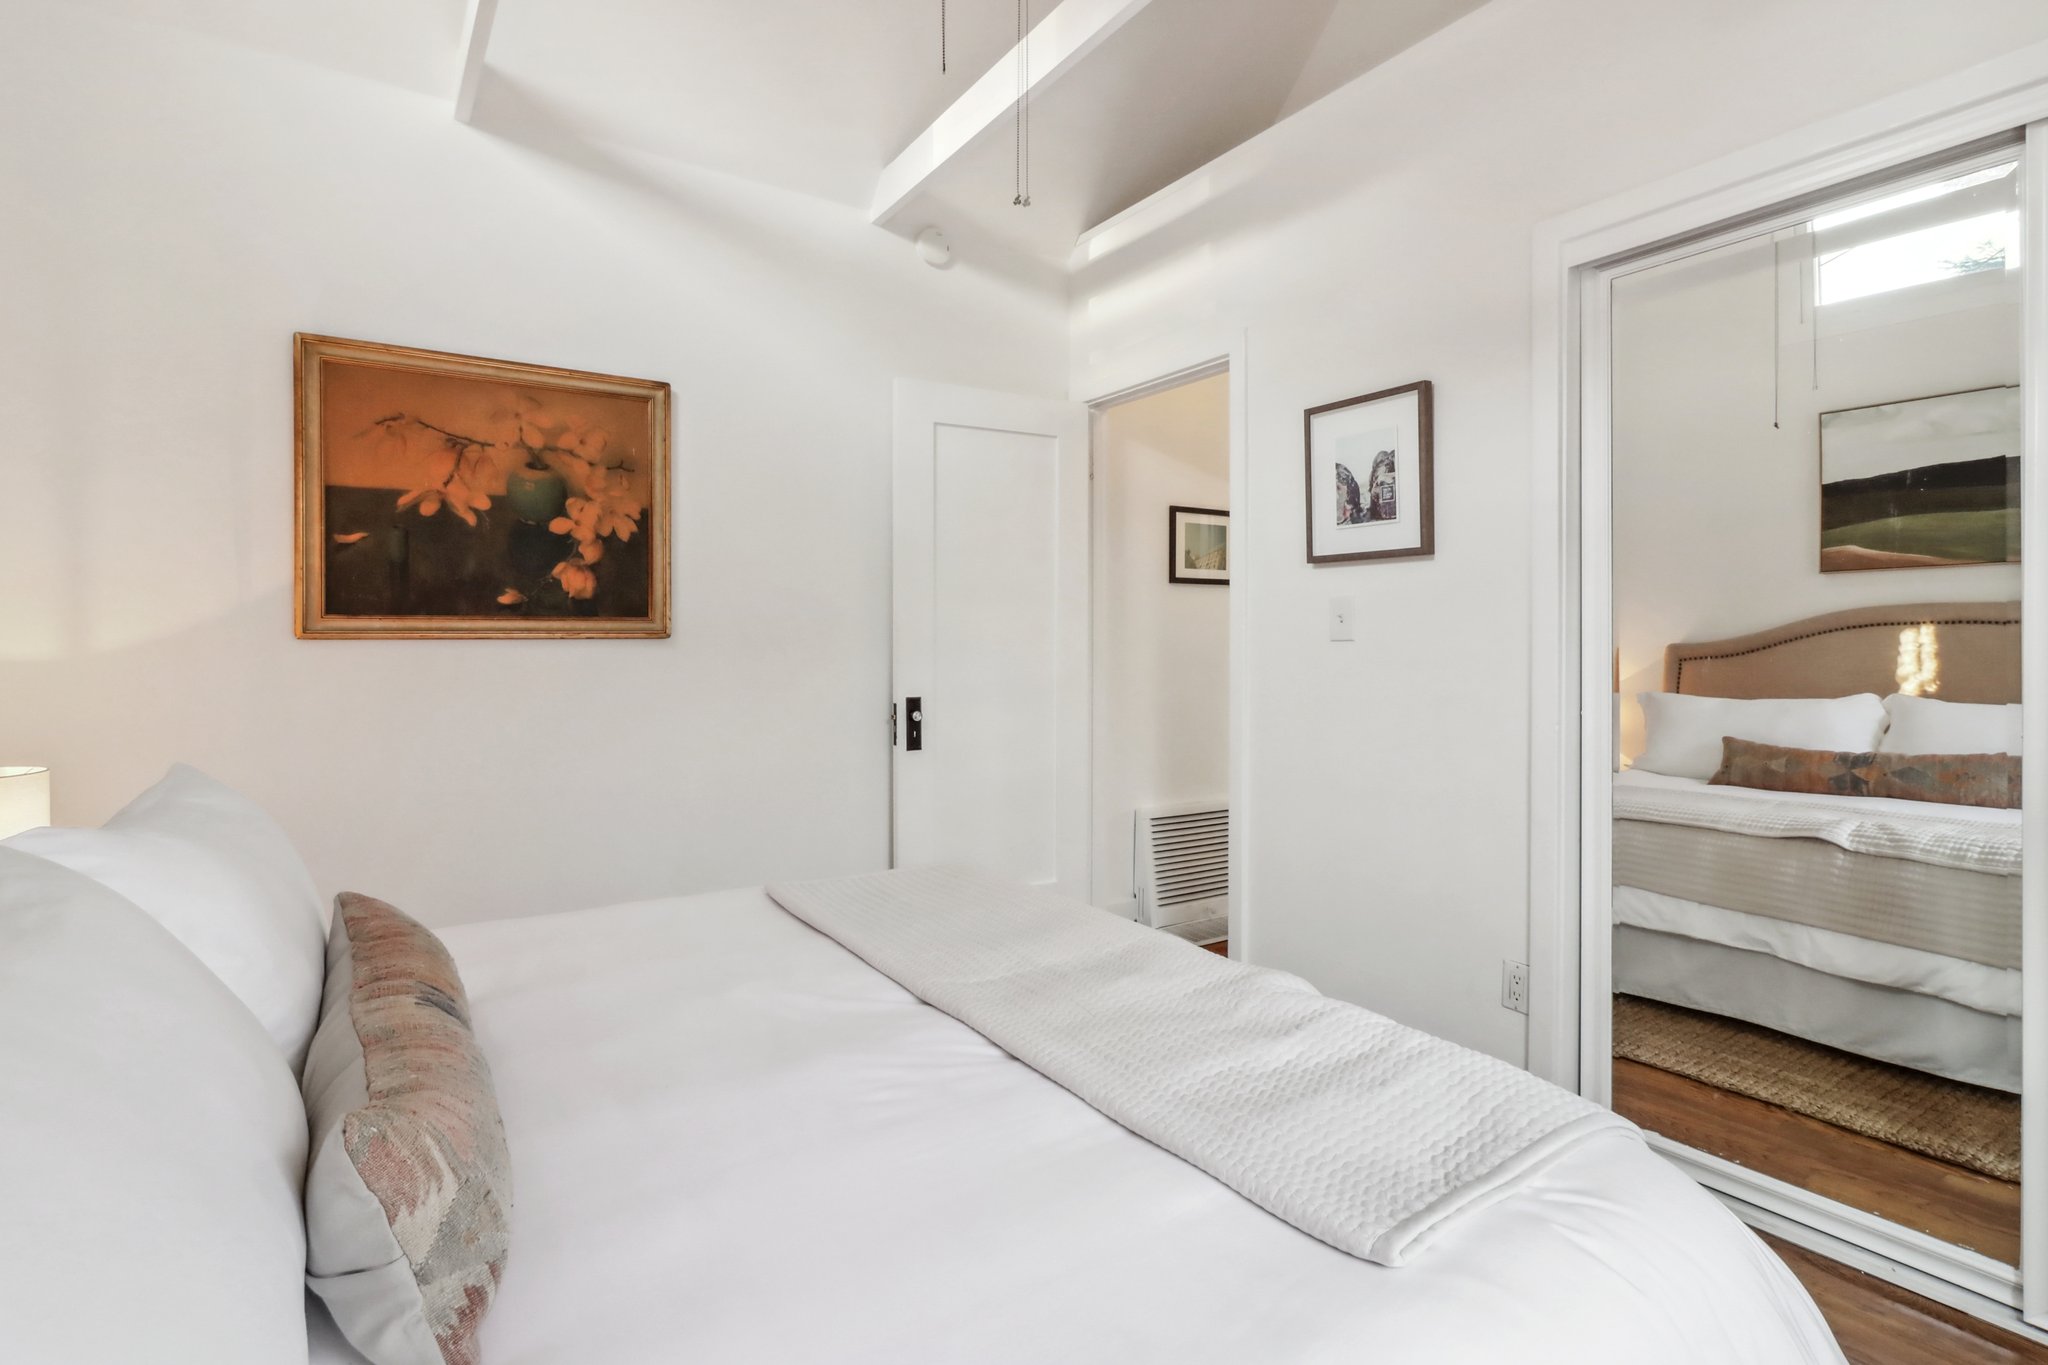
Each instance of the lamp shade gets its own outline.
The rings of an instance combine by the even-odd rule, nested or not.
[[[0,767],[0,839],[49,824],[51,817],[51,791],[49,769],[41,767]]]

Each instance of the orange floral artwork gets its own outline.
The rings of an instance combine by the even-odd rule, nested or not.
[[[667,636],[668,632],[667,384],[366,343],[298,336],[299,630],[301,637]]]

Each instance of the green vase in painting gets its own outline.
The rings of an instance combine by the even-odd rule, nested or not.
[[[526,523],[544,525],[563,513],[566,496],[566,483],[562,475],[548,466],[537,456],[531,456],[524,466],[512,469],[507,476],[506,502],[516,517]]]

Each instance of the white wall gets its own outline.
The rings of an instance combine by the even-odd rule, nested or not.
[[[1614,302],[1613,386],[1615,627],[1622,676],[1621,753],[1631,757],[1643,749],[1640,691],[1661,689],[1663,648],[1671,642],[1722,638],[1828,611],[1868,605],[1946,601],[2015,600],[2021,591],[2017,564],[1826,573],[1819,572],[1819,417],[1825,411],[2020,382],[2019,272],[1987,272],[1827,307],[1818,343],[1805,328],[1812,311],[1799,308],[1801,259],[1780,267],[1768,236],[1637,273],[1617,283]]]
[[[1098,420],[1095,445],[1096,565],[1093,742],[1093,902],[1133,914],[1133,813],[1143,806],[1226,797],[1228,781],[1229,594],[1219,586],[1168,581],[1168,508],[1175,506],[1229,508],[1228,375],[1217,375],[1106,409]]]
[[[1064,389],[1066,327],[1059,281],[1005,279],[967,260],[938,273],[853,209],[561,140],[502,83],[487,89],[477,128],[454,123],[447,100],[71,2],[12,0],[0,12],[9,76],[0,86],[0,403],[0,498],[0,754],[54,767],[59,821],[96,822],[179,758],[244,788],[279,814],[329,892],[346,886],[387,896],[434,923],[531,912],[764,879],[876,868],[887,862],[890,381],[900,374],[1050,394]],[[674,386],[675,638],[665,642],[299,642],[292,637],[292,332],[298,329],[669,380]]]
[[[1500,961],[1527,954],[1531,234],[1540,221],[2048,35],[2048,9],[2032,0],[1980,0],[1931,8],[1910,0],[1738,0],[1691,6],[1616,0],[1495,0],[1248,145],[1210,185],[1208,202],[1085,270],[1074,293],[1074,394],[1103,394],[1244,341],[1249,481],[1233,512],[1246,605],[1249,920],[1241,928],[1254,961],[1301,972],[1328,991],[1513,1060],[1525,1056],[1525,1019],[1499,1006]],[[1426,377],[1436,382],[1436,555],[1432,560],[1311,568],[1303,561],[1302,409]],[[1327,642],[1327,600],[1357,598],[1359,642]]]

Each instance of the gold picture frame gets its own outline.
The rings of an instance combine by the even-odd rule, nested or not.
[[[669,384],[303,333],[295,335],[296,489],[295,631],[306,639],[667,638],[670,633]]]

